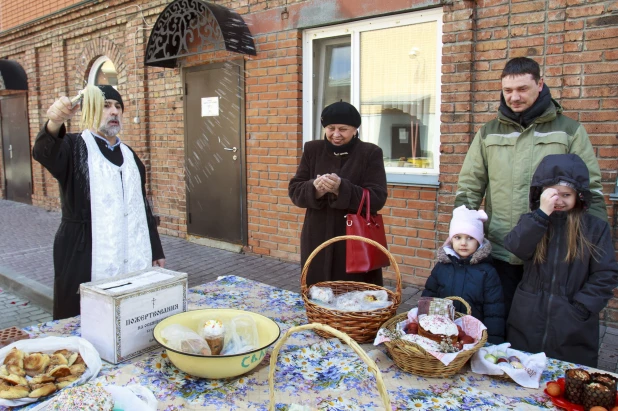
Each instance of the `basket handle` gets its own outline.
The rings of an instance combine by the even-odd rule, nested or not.
[[[450,296],[444,298],[455,301],[458,301],[462,303],[466,309],[467,313],[465,314],[470,315],[471,313],[471,307],[463,298],[456,296]]]
[[[368,366],[368,370],[373,374],[376,379],[378,390],[386,410],[392,410],[391,405],[390,398],[387,391],[380,371],[376,364],[366,353],[350,336],[327,325],[318,323],[313,323],[304,325],[293,327],[288,330],[276,344],[271,354],[270,361],[268,381],[269,385],[269,411],[275,411],[274,377],[279,351],[289,336],[294,333],[306,330],[315,329],[329,333],[338,338],[350,346]]]
[[[314,249],[307,259],[303,267],[300,281],[301,283],[301,293],[306,293],[307,289],[306,278],[310,264],[317,253],[329,245],[339,241],[350,240],[356,240],[371,244],[379,249],[386,254],[389,259],[391,265],[394,269],[396,274],[396,292],[397,296],[401,296],[402,284],[400,271],[397,262],[388,250],[380,244],[370,239],[361,236],[346,235],[335,237],[326,241]]]

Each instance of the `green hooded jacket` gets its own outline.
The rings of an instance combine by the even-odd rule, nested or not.
[[[498,112],[498,117],[482,126],[475,136],[466,156],[460,173],[455,201],[455,208],[463,204],[472,209],[478,209],[485,197],[484,208],[489,218],[485,225],[488,240],[492,243],[494,258],[514,264],[522,264],[522,261],[506,250],[503,245],[504,238],[517,223],[521,215],[529,212],[529,192],[531,179],[538,165],[545,156],[551,154],[577,154],[587,165],[590,175],[590,190],[593,195],[589,212],[607,222],[607,208],[602,192],[600,168],[587,133],[580,123],[563,115],[563,108],[552,98],[552,104],[526,128]]]

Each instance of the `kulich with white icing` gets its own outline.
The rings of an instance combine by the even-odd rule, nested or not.
[[[219,337],[223,335],[225,330],[223,325],[221,321],[217,320],[209,320],[204,323],[203,330],[203,337]]]
[[[445,316],[441,315],[425,315],[420,317],[419,321],[419,325],[425,330],[435,335],[458,336],[458,330],[456,324]]]

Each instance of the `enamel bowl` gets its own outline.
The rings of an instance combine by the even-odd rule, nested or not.
[[[233,309],[202,309],[184,312],[168,317],[157,324],[153,332],[155,340],[165,348],[169,359],[177,368],[186,373],[193,376],[211,379],[217,379],[235,377],[247,373],[256,367],[264,359],[267,349],[280,337],[280,329],[277,323],[267,317],[253,312]],[[230,319],[239,315],[249,315],[255,320],[257,328],[260,348],[255,350],[234,355],[204,355],[184,353],[173,349],[166,345],[166,341],[161,336],[161,331],[166,327],[173,324],[180,324],[196,331],[204,317],[217,318],[223,321]]]

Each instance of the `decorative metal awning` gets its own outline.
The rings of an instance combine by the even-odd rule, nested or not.
[[[167,6],[159,16],[150,35],[145,54],[145,65],[169,68],[175,67],[178,58],[193,55],[224,48],[229,51],[256,56],[256,51],[252,35],[241,16],[235,12],[227,8],[200,0],[175,0]]]
[[[0,59],[0,90],[28,90],[27,76],[25,71],[19,63],[15,61],[6,59]]]

